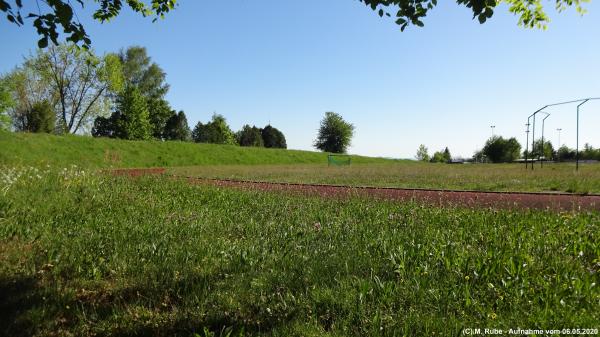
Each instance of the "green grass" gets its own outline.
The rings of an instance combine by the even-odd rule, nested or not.
[[[459,335],[463,327],[516,328],[597,328],[600,321],[600,216],[597,212],[555,214],[542,211],[505,211],[423,207],[417,204],[355,198],[333,200],[284,194],[188,185],[183,182],[156,178],[130,179],[98,176],[73,170],[41,172],[34,169],[7,170],[0,183],[0,334],[8,336],[190,336],[194,335],[271,336],[397,336]]]
[[[542,170],[538,164],[533,171],[524,169],[523,164],[473,164],[455,165],[423,163],[406,161],[400,161],[383,164],[374,163],[365,165],[359,164],[342,167],[329,167],[325,164],[317,165],[305,165],[249,166],[237,165],[169,168],[171,174],[211,178],[220,178],[277,182],[310,183],[364,186],[418,188],[449,189],[491,191],[569,192],[574,193],[600,193],[600,165],[596,164],[581,165],[579,173],[575,171],[574,164],[546,164]]]
[[[17,165],[28,166],[37,166],[49,164],[53,166],[65,166],[74,165],[97,168],[114,167],[152,167],[221,164],[238,164],[249,165],[264,164],[327,163],[327,154],[318,152],[244,147],[225,145],[203,144],[170,141],[166,142],[158,141],[132,141],[94,138],[87,136],[57,136],[45,134],[11,133],[0,131],[0,165],[11,166]],[[353,156],[353,161],[359,163],[388,162],[388,159]]]

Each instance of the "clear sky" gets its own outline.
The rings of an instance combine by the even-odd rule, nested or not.
[[[310,150],[324,111],[335,111],[357,127],[349,153],[412,159],[419,144],[425,144],[431,152],[448,146],[453,155],[471,156],[492,133],[490,125],[495,125],[495,134],[517,138],[524,146],[526,117],[545,104],[583,97],[600,97],[600,1],[585,5],[590,12],[582,17],[572,9],[556,15],[551,1],[545,2],[553,19],[547,31],[522,29],[502,5],[484,26],[472,20],[470,10],[449,1],[441,1],[426,19],[424,28],[410,26],[402,33],[391,19],[381,18],[356,0],[315,0],[293,1],[258,0],[210,1],[180,0],[176,10],[155,23],[127,10],[112,22],[103,24],[92,21],[87,9],[77,13],[92,39],[94,49],[100,54],[132,45],[145,46],[153,60],[165,70],[171,88],[167,97],[173,108],[186,111],[191,128],[198,120],[207,121],[214,111],[225,116],[235,131],[245,124],[263,126],[269,122],[284,132],[289,148]],[[8,72],[36,47],[37,35],[30,25],[19,28],[1,19],[0,24],[0,72]],[[557,128],[562,128],[561,143],[575,147],[575,106],[547,109],[552,115],[546,121],[546,136],[556,145],[558,140]],[[589,102],[582,111],[581,142],[600,146],[600,102]]]

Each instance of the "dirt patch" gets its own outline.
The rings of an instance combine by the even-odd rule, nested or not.
[[[555,192],[548,193],[514,192],[492,192],[422,189],[341,186],[335,185],[284,183],[262,182],[177,176],[169,175],[176,179],[185,179],[191,183],[266,191],[280,191],[319,196],[327,198],[341,197],[364,196],[388,200],[407,201],[415,201],[437,206],[463,206],[477,208],[512,209],[543,209],[557,211],[600,211],[600,195],[583,195]],[[108,171],[114,175],[136,177],[147,175],[160,175],[166,172],[166,168],[145,168],[143,169],[116,169]]]
[[[115,169],[105,170],[104,172],[117,176],[125,176],[136,177],[148,175],[160,175],[166,172],[166,168],[138,168],[136,169]]]
[[[359,187],[309,184],[301,184],[279,183],[210,179],[187,177],[188,181],[196,184],[200,183],[214,185],[268,191],[289,191],[309,195],[316,195],[328,198],[335,197],[366,196],[389,200],[406,201],[415,201],[437,206],[461,206],[483,208],[506,209],[544,209],[558,211],[583,211],[600,210],[600,195],[581,195],[561,193],[489,192],[417,189],[389,188]]]

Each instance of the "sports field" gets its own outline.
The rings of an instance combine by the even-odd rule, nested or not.
[[[399,161],[390,163],[354,164],[347,166],[329,166],[325,164],[265,165],[252,166],[244,165],[214,165],[170,168],[168,173],[180,176],[274,182],[325,184],[361,186],[461,190],[488,191],[553,192],[564,192],[586,194],[600,193],[600,164],[584,164],[577,173],[574,163],[546,164],[542,169],[537,163],[533,171],[525,168],[523,164],[458,164],[454,165],[422,163],[407,161]]]
[[[361,198],[335,199],[191,185],[187,182],[159,177],[115,177],[77,169],[30,168],[11,171],[2,182],[0,205],[0,330],[5,336],[111,336],[342,336],[457,335],[466,327],[520,328],[596,327],[600,317],[599,259],[600,255],[600,215],[596,212],[562,213],[532,211],[426,207],[416,203],[401,203]]]
[[[375,199],[358,195],[340,198],[193,184],[164,175],[133,177],[111,175],[112,159],[103,157],[107,148],[119,155],[116,167],[149,166],[161,155],[170,174],[271,181],[431,188],[533,190],[567,190],[592,193],[598,191],[598,166],[587,165],[577,174],[570,165],[554,165],[531,172],[517,165],[448,165],[356,158],[364,163],[343,167],[327,167],[325,154],[236,148],[227,146],[148,142],[133,142],[19,135],[5,137],[3,141],[18,154],[3,151],[0,181],[0,336],[388,336],[459,335],[464,327],[487,327],[500,329],[573,327],[597,329],[600,318],[600,214],[596,210],[555,212],[544,210],[476,208],[453,205],[438,207],[416,202]],[[239,152],[238,165],[230,165],[232,156]],[[314,164],[291,163],[298,157]],[[64,154],[51,158],[46,150]]]

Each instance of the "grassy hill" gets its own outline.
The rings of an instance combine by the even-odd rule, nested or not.
[[[327,163],[327,153],[305,151],[243,147],[227,145],[204,144],[168,141],[133,141],[98,138],[71,135],[65,136],[58,136],[45,134],[11,133],[0,131],[0,165],[69,165],[73,164],[86,167],[145,167],[238,164],[249,165],[266,164]],[[352,156],[353,163],[375,163],[392,162],[388,159]]]

